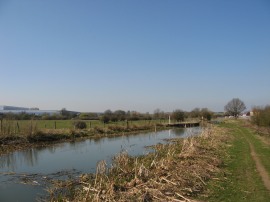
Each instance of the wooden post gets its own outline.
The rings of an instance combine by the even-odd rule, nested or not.
[[[2,119],[0,119],[0,133],[2,133],[2,125],[3,127],[2,123]]]
[[[32,121],[31,119],[30,128],[30,133],[32,136]]]
[[[11,127],[9,122],[8,125],[8,133],[6,134],[10,135],[11,133]]]
[[[18,121],[17,123],[17,128],[19,133],[20,133],[20,129]]]
[[[126,128],[129,128],[129,123],[127,119],[126,124]]]

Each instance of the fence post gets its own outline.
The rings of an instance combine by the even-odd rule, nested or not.
[[[32,120],[31,119],[30,131],[31,136],[32,134],[32,126],[33,128],[32,124]]]
[[[11,133],[11,123],[9,121],[8,126],[8,133],[6,134],[10,135]]]
[[[17,120],[17,125],[18,133],[20,133],[20,129],[18,121]]]

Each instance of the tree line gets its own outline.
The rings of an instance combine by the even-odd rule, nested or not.
[[[63,108],[59,113],[55,114],[44,114],[40,115],[30,114],[24,112],[19,114],[9,113],[0,115],[0,119],[23,120],[33,120],[31,119],[40,120],[68,120],[72,119],[83,120],[99,120],[105,123],[123,121],[151,120],[167,120],[169,119],[179,121],[183,121],[188,118],[211,120],[214,114],[213,112],[206,108],[196,108],[189,112],[179,109],[177,109],[172,112],[165,112],[157,108],[151,115],[149,112],[143,113],[135,111],[129,111],[119,110],[113,111],[109,109],[101,113],[92,113],[94,112],[76,114],[69,111]]]
[[[208,109],[206,108],[198,109],[200,108],[196,108],[190,112],[184,111],[180,109],[177,109],[172,112],[165,112],[159,109],[156,109],[153,114],[148,113],[142,113],[135,111],[128,111],[126,112],[122,110],[110,111],[112,110],[107,110],[102,114],[100,115],[99,120],[100,120],[105,123],[112,122],[122,121],[127,120],[127,121],[146,120],[167,120],[170,118],[169,117],[173,120],[179,121],[183,121],[188,118],[193,118],[209,120],[213,117],[214,113]],[[85,115],[80,115],[83,116]]]
[[[189,112],[179,109],[177,109],[172,112],[165,112],[159,109],[154,110],[153,114],[148,113],[142,113],[135,111],[129,111],[119,110],[113,111],[109,109],[101,113],[95,113],[91,112],[87,113],[75,113],[64,108],[56,114],[45,114],[41,115],[29,114],[24,112],[19,114],[7,113],[9,114],[0,114],[0,118],[20,120],[40,119],[43,120],[67,120],[71,119],[86,120],[99,120],[105,123],[112,122],[122,121],[151,120],[168,120],[170,116],[171,120],[182,121],[188,118],[198,119],[205,120],[211,120],[215,116],[219,116],[207,108],[195,108]],[[234,116],[236,119],[246,108],[245,103],[238,98],[234,98],[226,104],[224,108],[225,115]],[[256,108],[257,114],[256,122],[259,123],[266,122],[268,116],[264,115],[264,111],[268,111],[269,105],[266,109],[262,109]],[[260,118],[259,122],[258,114],[265,118]]]

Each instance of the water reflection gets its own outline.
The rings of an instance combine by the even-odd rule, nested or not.
[[[78,142],[74,141],[72,142],[70,142],[69,145],[71,149],[75,150],[81,147],[85,147],[88,143],[89,145],[89,141]],[[91,144],[91,139],[90,142]]]
[[[15,156],[13,152],[12,154],[9,154],[4,156],[0,158],[0,167],[3,168],[8,167],[10,169],[14,170],[14,166],[16,165],[15,161],[16,163],[16,154]]]
[[[0,167],[3,168],[8,168],[9,171],[13,171],[17,169],[18,167],[19,166],[25,164],[28,166],[35,166],[38,162],[38,154],[40,151],[36,149],[30,149],[24,151],[16,152],[5,155],[0,158]]]
[[[182,136],[184,132],[184,129],[178,129],[176,130],[172,129],[175,136]],[[170,131],[171,131],[171,130],[170,129]]]

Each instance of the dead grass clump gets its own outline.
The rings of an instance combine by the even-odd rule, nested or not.
[[[94,127],[95,132],[99,134],[104,134],[106,132],[104,128],[98,127]]]
[[[125,151],[122,152],[113,157],[112,169],[121,169],[122,165],[124,167],[128,165],[130,159],[127,152]]]
[[[175,140],[171,143],[164,145],[159,144],[154,147],[155,152],[142,157],[131,157],[125,152],[116,155],[113,160],[112,166],[108,169],[105,162],[97,166],[97,172],[94,180],[81,178],[81,186],[76,189],[73,198],[66,198],[66,200],[73,201],[151,201],[191,201],[206,189],[207,181],[219,171],[219,167],[222,163],[219,157],[219,151],[224,142],[221,132],[216,128],[211,128],[212,131],[204,132],[201,136],[184,139]]]
[[[123,126],[111,125],[107,127],[109,128],[108,129],[114,132],[120,132],[125,131],[126,127]]]
[[[56,141],[64,139],[69,139],[70,134],[69,136],[70,131],[67,129],[46,129],[44,130],[40,130],[35,133],[36,134],[30,135],[27,138],[27,140],[30,142],[41,142],[52,141]]]
[[[153,129],[153,126],[149,125],[141,125],[139,126],[135,124],[134,124],[129,127],[132,131],[138,131],[149,130]]]

